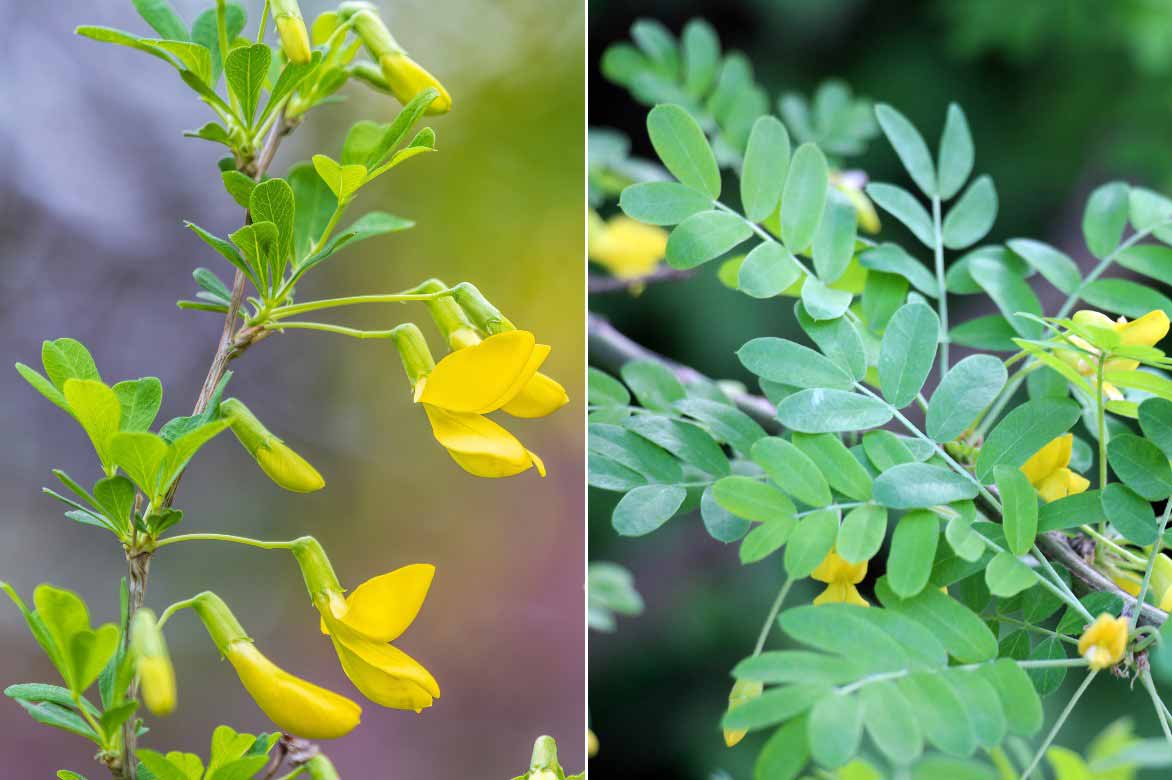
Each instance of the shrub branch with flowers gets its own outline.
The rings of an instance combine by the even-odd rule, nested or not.
[[[60,674],[62,684],[16,684],[6,690],[35,720],[91,741],[112,776],[126,780],[218,780],[303,775],[321,780],[339,777],[331,762],[306,740],[335,739],[357,727],[362,711],[357,702],[286,672],[267,658],[222,598],[209,590],[156,611],[146,606],[149,564],[168,545],[201,541],[228,542],[285,552],[301,571],[322,631],[333,644],[343,670],[362,695],[379,706],[421,712],[440,696],[440,686],[426,668],[393,644],[416,619],[431,585],[435,567],[418,562],[372,578],[348,592],[322,547],[312,536],[285,541],[255,540],[228,533],[170,534],[183,518],[177,491],[183,473],[202,447],[228,429],[274,483],[293,492],[311,492],[326,487],[318,471],[267,428],[243,400],[223,397],[231,375],[228,365],[269,335],[307,329],[393,343],[436,437],[460,467],[477,476],[501,478],[544,466],[510,433],[486,416],[498,411],[521,418],[544,417],[568,401],[561,384],[538,372],[550,349],[516,327],[469,282],[450,287],[432,279],[403,292],[303,301],[295,295],[308,274],[350,245],[413,227],[410,219],[372,211],[341,227],[344,216],[367,184],[408,160],[435,150],[435,130],[413,129],[424,114],[445,114],[453,104],[444,87],[405,52],[369,2],[347,2],[317,18],[308,30],[295,0],[264,2],[254,39],[243,36],[248,16],[240,5],[219,0],[188,26],[166,0],[135,0],[134,5],[156,37],[89,25],[77,29],[80,36],[139,50],[166,62],[216,117],[188,134],[227,148],[217,170],[225,192],[245,210],[242,226],[224,239],[190,222],[190,230],[233,271],[229,284],[208,268],[196,268],[197,297],[178,306],[224,316],[223,334],[192,413],[156,426],[163,386],[154,376],[107,384],[86,347],[68,337],[43,343],[40,371],[18,362],[16,369],[29,384],[76,421],[94,446],[101,477],[89,486],[61,471],[52,472],[62,486],[44,491],[67,506],[66,518],[109,532],[125,550],[130,572],[121,585],[121,621],[93,627],[82,596],[45,583],[36,588],[29,606],[8,583],[0,585],[21,611],[34,637]],[[232,664],[246,690],[283,735],[243,735],[224,725],[214,732],[207,761],[194,754],[137,747],[146,728],[139,700],[158,717],[177,708],[176,682],[163,630],[184,609],[199,617],[217,651]],[[352,79],[395,97],[404,107],[389,124],[362,119],[349,129],[337,159],[321,153],[276,177],[268,175],[280,141]],[[436,363],[420,328],[411,320],[382,331],[366,331],[305,319],[303,315],[348,306],[422,302],[451,351]],[[270,26],[276,28],[279,46],[264,43]],[[62,769],[60,778],[78,780],[83,775]]]
[[[1110,674],[1119,698],[1136,697],[1168,737],[1120,760],[1126,773],[1172,760],[1172,718],[1159,685],[1172,682],[1167,608],[1172,607],[1172,561],[1164,551],[1172,505],[1172,362],[1158,346],[1168,333],[1172,303],[1157,287],[1172,280],[1172,200],[1144,188],[1113,181],[1090,194],[1081,224],[1090,267],[1033,238],[982,245],[995,224],[998,196],[990,176],[973,176],[977,156],[962,108],[948,106],[935,150],[897,109],[855,98],[843,84],[827,83],[812,99],[784,96],[775,116],[744,55],[722,52],[715,32],[705,22],[689,22],[678,40],[660,24],[642,20],[631,30],[634,43],[611,46],[602,59],[603,73],[648,106],[647,132],[660,164],[631,158],[625,141],[609,130],[591,133],[591,205],[604,211],[616,197],[622,214],[591,218],[591,256],[608,274],[591,277],[598,293],[675,280],[719,259],[719,279],[744,294],[790,307],[807,343],[762,334],[736,352],[742,366],[759,379],[760,393],[709,379],[646,350],[597,317],[590,317],[592,362],[590,377],[590,484],[621,495],[611,520],[618,535],[643,536],[696,509],[712,538],[738,547],[741,564],[780,582],[755,647],[736,665],[727,709],[711,702],[729,748],[766,729],[769,737],[756,743],[756,778],[1025,778],[1047,763],[1060,780],[1103,776],[1101,751],[1087,757],[1052,744],[1094,678]],[[874,183],[842,164],[880,133],[903,166],[911,183]],[[950,298],[984,295],[997,312],[958,323],[949,313]],[[1080,684],[1057,717],[1047,722],[1042,705],[1071,672]],[[909,231],[907,245],[885,239],[872,204]],[[1066,300],[1048,317],[1034,289],[1054,286]],[[811,603],[795,603],[793,585],[809,578],[819,585]],[[605,750],[607,726],[593,724]],[[1145,280],[1108,275],[1121,268]]]

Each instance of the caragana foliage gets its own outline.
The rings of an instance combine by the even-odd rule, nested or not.
[[[1014,778],[1028,776],[1045,761],[1059,778],[1099,777],[1080,755],[1050,745],[1092,678],[1109,672],[1120,698],[1134,697],[1168,736],[1122,774],[1172,761],[1172,727],[1156,679],[1171,679],[1163,626],[1172,602],[1172,560],[1164,551],[1172,502],[1172,362],[1158,346],[1168,333],[1172,303],[1157,287],[1172,280],[1172,199],[1142,187],[1110,181],[1091,192],[1081,224],[1085,247],[1077,259],[1035,238],[994,239],[998,200],[960,105],[946,106],[933,144],[895,107],[855,99],[843,86],[824,88],[802,112],[791,97],[771,106],[742,54],[722,52],[711,26],[693,20],[678,38],[657,22],[641,21],[632,30],[633,43],[614,46],[603,55],[602,71],[648,105],[647,134],[662,167],[634,160],[603,131],[591,137],[607,158],[590,168],[595,208],[615,195],[624,218],[668,232],[658,256],[680,272],[711,267],[730,288],[790,308],[805,338],[798,342],[762,333],[736,352],[764,399],[652,358],[629,360],[616,374],[590,369],[589,481],[593,487],[621,494],[611,520],[618,535],[643,536],[697,514],[709,536],[736,547],[742,565],[783,580],[758,642],[733,669],[729,706],[711,702],[728,746],[757,751],[755,778],[766,780],[806,777]],[[907,173],[903,181],[844,186],[843,156],[858,152],[876,127]],[[957,296],[983,296],[996,313],[956,322],[947,304]],[[1081,685],[1060,716],[1046,719],[1042,703],[1071,673]],[[1036,292],[1045,284],[1057,289],[1065,302],[1046,312]],[[794,598],[793,583],[809,579],[818,587],[812,601]],[[886,237],[892,223],[906,227],[910,242]],[[884,230],[871,222],[872,203],[884,213]]]
[[[19,362],[15,368],[31,386],[75,421],[94,450],[97,481],[52,471],[58,483],[44,492],[66,506],[66,518],[110,533],[125,552],[130,574],[121,582],[119,622],[93,626],[85,598],[72,591],[41,583],[27,604],[13,586],[0,582],[61,678],[59,683],[13,684],[4,691],[35,720],[93,743],[97,761],[121,780],[242,780],[261,773],[339,780],[333,764],[310,743],[344,736],[359,725],[363,708],[348,697],[300,678],[271,662],[220,596],[206,590],[154,612],[146,603],[150,562],[166,545],[199,541],[232,542],[285,553],[301,572],[315,612],[307,612],[306,634],[331,643],[353,687],[375,705],[420,713],[440,697],[440,685],[427,669],[396,646],[423,606],[436,570],[431,564],[413,563],[370,578],[348,592],[320,543],[310,536],[284,541],[250,539],[225,532],[173,534],[184,518],[178,492],[183,472],[204,447],[228,430],[274,484],[292,492],[325,489],[325,477],[264,424],[244,400],[226,397],[230,363],[271,334],[307,329],[374,341],[375,359],[402,363],[408,382],[402,400],[422,406],[436,439],[462,470],[481,477],[509,477],[534,468],[544,476],[542,461],[488,415],[543,418],[568,401],[562,385],[539,371],[551,348],[517,327],[470,282],[449,287],[419,270],[423,283],[403,292],[304,300],[300,293],[308,278],[344,248],[413,227],[412,220],[376,210],[347,220],[366,185],[401,164],[436,150],[436,132],[418,125],[423,116],[448,113],[453,101],[441,83],[405,52],[370,2],[345,2],[306,25],[295,0],[257,3],[258,25],[246,36],[248,13],[242,5],[218,0],[189,25],[166,0],[134,0],[150,33],[140,34],[93,25],[76,29],[85,38],[132,48],[170,65],[215,118],[188,135],[226,148],[208,184],[244,209],[240,227],[223,237],[188,222],[207,258],[229,276],[201,266],[193,274],[200,292],[179,307],[214,313],[224,320],[223,334],[191,415],[159,422],[163,385],[157,377],[111,381],[82,342],[67,337],[43,342],[39,369]],[[222,725],[213,733],[207,765],[199,755],[163,750],[147,736],[146,715],[171,716],[181,700],[165,636],[167,622],[184,609],[195,612],[209,635],[208,651],[228,660],[248,694],[282,734],[250,736]],[[279,142],[354,79],[392,97],[403,106],[389,123],[360,119],[337,148],[293,165],[280,177],[270,171]],[[389,303],[415,305],[434,325],[450,351],[437,362],[414,316],[385,330],[367,331],[303,318],[311,312]],[[85,779],[73,770],[60,770],[65,780]],[[277,45],[264,40],[275,27]]]

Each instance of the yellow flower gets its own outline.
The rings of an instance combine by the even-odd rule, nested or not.
[[[1156,557],[1149,586],[1149,596],[1162,611],[1172,611],[1172,559],[1162,552]],[[1112,581],[1120,588],[1134,597],[1138,597],[1142,581],[1142,572],[1124,571],[1114,571],[1111,576]],[[1146,548],[1145,553],[1150,553],[1150,548]]]
[[[605,222],[595,212],[590,211],[588,217],[588,254],[590,259],[603,266],[614,276],[621,279],[635,279],[648,275],[660,264],[666,253],[668,233],[661,228],[644,224],[625,216],[616,216]]]
[[[135,667],[140,681],[143,701],[149,710],[156,715],[164,716],[173,712],[176,706],[176,685],[174,672],[163,635],[159,628],[152,610],[144,608],[136,611],[132,625],[130,645],[135,661]]]
[[[399,102],[405,105],[420,92],[429,87],[436,89],[439,94],[429,105],[424,114],[432,115],[447,113],[452,108],[452,99],[445,87],[429,72],[404,52],[400,51],[382,55],[378,58],[381,70],[391,92]]]
[[[845,196],[853,207],[856,213],[858,225],[864,231],[871,234],[877,234],[881,227],[880,220],[873,204],[863,189],[866,183],[866,176],[861,176],[856,172],[832,172],[830,181],[832,186]]]
[[[263,712],[284,732],[307,739],[320,740],[341,737],[353,730],[360,722],[361,708],[351,700],[286,672],[263,655],[255,646],[226,604],[216,594],[205,591],[192,599],[192,605],[221,653],[233,666],[242,684]]]
[[[760,697],[763,691],[763,683],[759,681],[747,680],[737,680],[731,690],[729,697],[728,711],[732,710],[743,703]],[[748,732],[743,729],[723,729],[723,735],[726,746],[731,748],[738,744]]]
[[[1072,315],[1072,320],[1079,324],[1113,331],[1119,334],[1122,346],[1154,346],[1166,336],[1169,330],[1169,319],[1163,310],[1154,310],[1131,322],[1122,316],[1113,321],[1107,316],[1094,310],[1081,310]],[[1080,337],[1071,335],[1070,342],[1091,354],[1086,354],[1067,349],[1058,349],[1056,355],[1088,379],[1097,375],[1099,350]],[[1103,367],[1104,371],[1130,371],[1138,367],[1138,361],[1126,358],[1108,358]],[[1123,400],[1123,394],[1113,385],[1104,382],[1104,395],[1112,400]]]
[[[1103,613],[1088,627],[1079,640],[1078,647],[1080,655],[1087,659],[1092,670],[1101,670],[1117,664],[1124,657],[1128,635],[1128,620],[1124,616],[1116,617]]]
[[[826,590],[813,600],[815,605],[830,603],[847,603],[862,606],[869,606],[868,602],[860,595],[856,586],[866,575],[868,565],[867,561],[851,564],[832,550],[811,574],[812,578],[827,584]]]
[[[587,756],[592,758],[598,755],[600,744],[596,735],[589,727],[587,730]]]
[[[282,49],[290,62],[300,64],[308,63],[311,58],[311,50],[309,38],[298,4],[295,0],[273,0],[273,11],[276,25],[282,45]]]
[[[220,412],[228,421],[235,436],[256,460],[263,471],[275,483],[285,489],[294,492],[311,492],[324,488],[325,482],[319,472],[279,438],[272,434],[246,406],[236,398],[223,400],[220,406]]]
[[[1027,477],[1044,501],[1048,503],[1072,495],[1084,492],[1089,486],[1089,481],[1069,468],[1072,451],[1073,435],[1068,433],[1053,440],[1032,456],[1021,466],[1021,470]]]
[[[567,401],[565,391],[553,380],[538,375],[537,370],[550,352],[550,347],[537,343],[529,331],[511,330],[490,337],[474,345],[453,351],[415,383],[414,400],[423,405],[436,439],[462,468],[475,475],[485,477],[513,476],[535,466],[543,477],[545,472],[544,463],[504,428],[483,416],[497,410],[528,417],[547,415]]]

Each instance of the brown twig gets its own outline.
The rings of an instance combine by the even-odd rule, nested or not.
[[[588,316],[588,327],[590,362],[615,373],[626,363],[635,360],[651,360],[668,368],[685,384],[712,381],[707,377],[690,367],[680,364],[654,352],[630,339],[597,314],[591,312]],[[725,387],[724,391],[738,407],[768,429],[777,430],[779,426],[776,417],[777,407],[766,398],[743,391]]]
[[[1122,599],[1129,614],[1134,612],[1138,603],[1136,598],[1119,588],[1111,579],[1088,563],[1071,545],[1071,540],[1059,531],[1051,531],[1038,536],[1037,541],[1038,546],[1049,558],[1063,564],[1073,575],[1092,590],[1108,592],[1118,596]],[[1142,604],[1141,618],[1146,622],[1156,626],[1162,626],[1168,616],[1166,612],[1150,604]]]
[[[696,274],[694,269],[682,270],[660,265],[652,272],[638,277],[630,278],[592,274],[588,275],[588,293],[597,294],[616,292],[626,292],[638,290],[647,285],[659,283],[685,280]]]
[[[193,409],[193,416],[205,411],[217,386],[225,374],[228,364],[252,344],[266,336],[267,332],[250,329],[236,330],[236,322],[244,298],[245,280],[243,272],[236,270],[231,298],[220,339],[204,382]],[[128,627],[135,613],[145,602],[151,552],[135,547],[127,550],[129,577]],[[282,139],[292,131],[293,127],[286,123],[283,108],[259,154],[244,170],[256,180],[261,180],[271,164]],[[123,726],[123,745],[120,768],[110,768],[113,774],[126,780],[136,780],[137,774],[136,746],[137,740],[135,718],[130,718]],[[171,506],[181,478],[182,471],[166,494],[162,506],[152,509],[164,509]],[[136,699],[138,693],[136,680],[127,692],[130,700]],[[250,215],[245,211],[245,223],[250,222]],[[129,638],[124,637],[124,650]]]

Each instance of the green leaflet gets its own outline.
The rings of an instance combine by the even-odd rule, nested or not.
[[[939,318],[931,307],[923,303],[909,303],[898,310],[889,322],[881,343],[878,364],[879,378],[884,397],[896,408],[902,408],[913,402],[923,386],[934,362],[939,340]]]
[[[1024,473],[1017,467],[1005,465],[997,465],[993,471],[997,487],[1000,494],[1003,511],[1002,523],[1009,550],[1016,556],[1024,555],[1032,548],[1037,531],[1038,521],[1038,500],[1035,490]]]
[[[894,593],[903,598],[914,596],[927,586],[940,534],[938,518],[932,512],[916,511],[907,513],[896,523],[887,563],[888,570],[887,581]]]
[[[1111,253],[1120,242],[1128,220],[1129,202],[1127,185],[1121,182],[1113,182],[1101,186],[1094,191],[1088,199],[1083,216],[1082,227],[1084,237],[1088,248],[1095,257],[1102,259]]]
[[[637,183],[623,190],[619,203],[621,209],[632,218],[648,224],[664,226],[669,226],[678,224],[695,214],[712,208],[712,200],[696,190],[677,182],[657,182]]]
[[[995,189],[991,177],[982,176],[975,180],[961,197],[949,211],[943,222],[942,229],[942,241],[947,248],[957,250],[964,249],[980,241],[990,231],[996,216],[998,203]]]
[[[813,241],[827,201],[829,181],[829,171],[825,156],[815,145],[807,143],[800,146],[795,152],[788,171],[782,196],[780,219],[780,233],[782,241],[791,252],[804,251]]]
[[[958,362],[949,370],[932,395],[926,416],[925,429],[928,435],[937,442],[947,442],[959,437],[996,398],[1006,383],[1008,374],[1001,360],[988,355],[971,355]]]
[[[939,180],[938,184],[940,198],[946,202],[956,195],[967,180],[972,171],[975,156],[972,136],[963,110],[957,104],[953,103],[949,105],[939,147],[937,168]]]
[[[721,256],[752,236],[752,227],[737,215],[722,211],[710,210],[697,213],[685,219],[670,234],[667,246],[667,261],[673,267],[679,269],[690,269]]]
[[[974,498],[978,493],[976,484],[945,467],[921,463],[904,463],[889,468],[875,479],[873,491],[875,500],[881,505],[897,509],[924,508]]]
[[[684,109],[676,105],[663,105],[653,108],[647,118],[647,128],[652,145],[667,169],[682,183],[715,199],[719,197],[721,189],[720,175],[715,158],[704,134],[696,120]]]
[[[790,162],[790,138],[785,126],[773,116],[762,116],[754,123],[749,138],[741,173],[740,194],[746,217],[757,224],[764,221],[778,206],[787,178]]]
[[[930,196],[936,194],[937,188],[935,167],[927,146],[922,137],[911,123],[900,113],[887,104],[877,104],[875,108],[875,115],[884,134],[912,179],[924,194]]]
[[[618,533],[625,536],[640,536],[652,532],[661,526],[677,512],[687,496],[687,492],[683,488],[671,485],[646,485],[634,489],[624,495],[616,507],[612,516],[612,524]]]
[[[1023,403],[1008,414],[994,427],[986,439],[976,463],[975,472],[978,479],[987,484],[992,476],[993,468],[998,465],[1021,466],[1032,455],[1052,440],[1069,430],[1079,417],[1079,407],[1071,401],[1046,398]]]

